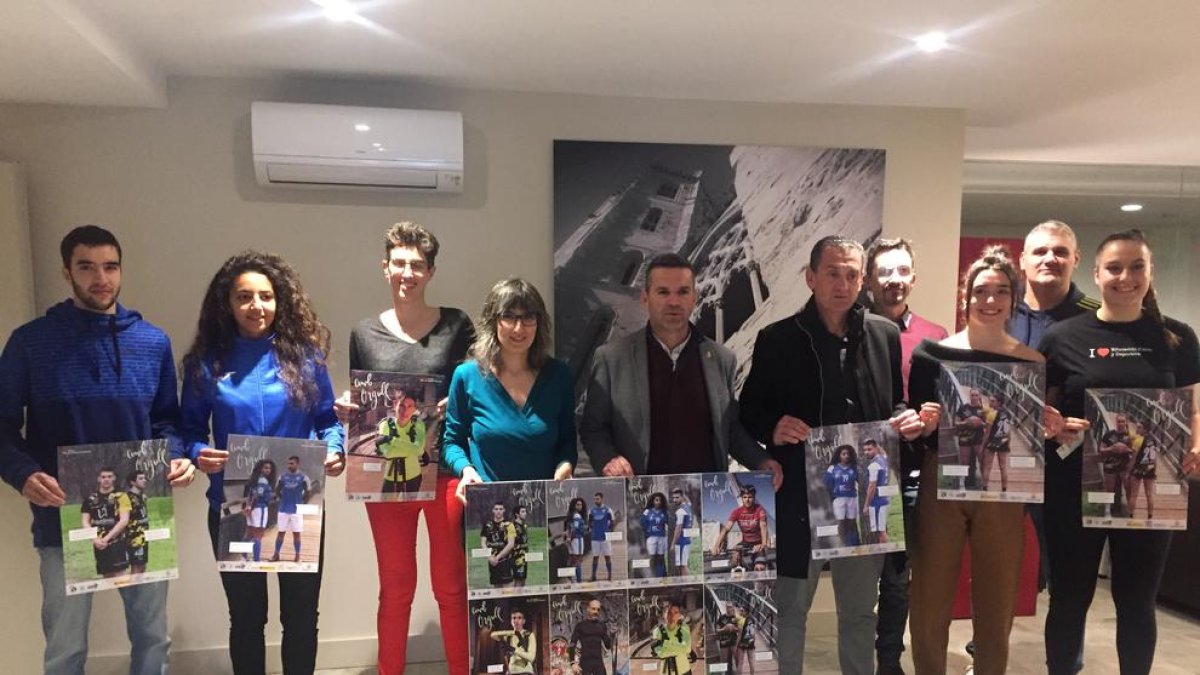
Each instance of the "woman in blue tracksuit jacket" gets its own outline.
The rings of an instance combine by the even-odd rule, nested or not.
[[[184,358],[181,428],[186,450],[199,467],[210,475],[208,523],[216,554],[222,503],[225,499],[223,472],[228,453],[225,449],[228,434],[324,440],[329,448],[324,472],[337,477],[344,469],[343,432],[333,410],[334,397],[325,362],[330,334],[316,316],[294,270],[277,255],[248,251],[228,259],[211,281],[202,305],[195,341]],[[265,672],[265,626],[267,619],[267,576],[260,572],[221,572],[230,612],[230,655],[235,674],[260,674]],[[283,627],[282,658],[285,674],[310,674],[314,671],[317,646],[317,613],[321,576],[319,572],[279,574],[280,616]]]

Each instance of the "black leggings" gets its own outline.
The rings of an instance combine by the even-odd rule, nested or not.
[[[265,628],[268,608],[267,579],[270,574],[262,572],[221,572],[220,576],[228,601],[230,620],[229,647],[234,675],[263,675],[265,671]],[[310,675],[314,672],[318,642],[317,638],[318,608],[323,564],[316,573],[278,573],[280,600],[280,620],[283,627],[282,644],[282,662],[284,675]],[[219,512],[209,509],[208,525],[215,557],[217,552],[220,521]],[[324,531],[322,527],[321,554],[323,559]]]
[[[1116,646],[1121,675],[1137,675],[1150,673],[1156,645],[1156,598],[1171,539],[1170,531],[1118,530],[1083,528],[1078,490],[1053,498],[1047,488],[1045,511],[1046,537],[1050,563],[1050,607],[1045,626],[1048,673],[1052,675],[1073,675],[1083,644],[1086,615],[1094,596],[1100,561],[1105,541],[1109,544],[1111,563],[1110,585],[1117,616]]]

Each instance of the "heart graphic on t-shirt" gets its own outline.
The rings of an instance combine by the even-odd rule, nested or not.
[[[1103,358],[1108,356],[1111,352],[1110,348],[1097,348],[1096,351],[1097,355]]]

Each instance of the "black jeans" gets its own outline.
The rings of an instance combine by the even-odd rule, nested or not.
[[[1171,539],[1170,531],[1113,530],[1082,527],[1080,494],[1078,488],[1053,498],[1047,488],[1045,511],[1046,536],[1050,558],[1050,607],[1045,626],[1048,673],[1052,675],[1074,675],[1082,648],[1087,612],[1093,599],[1104,542],[1108,542],[1111,561],[1110,585],[1117,616],[1116,646],[1121,675],[1150,673],[1156,645],[1156,598]]]
[[[229,646],[234,675],[263,675],[265,671],[265,628],[268,608],[267,581],[269,573],[257,572],[220,572],[229,607],[230,621]],[[282,641],[282,662],[284,675],[310,675],[314,672],[318,642],[317,638],[318,609],[323,562],[317,573],[278,573],[280,601],[280,620],[283,628]],[[215,557],[217,553],[220,521],[219,512],[209,509],[208,525]],[[321,554],[323,559],[324,531],[322,527]]]

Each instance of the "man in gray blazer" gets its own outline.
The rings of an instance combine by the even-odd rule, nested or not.
[[[600,347],[594,358],[579,435],[593,466],[606,476],[624,476],[727,471],[731,455],[747,468],[772,471],[776,488],[782,483],[782,467],[741,427],[733,385],[737,359],[729,349],[701,335],[689,322],[696,302],[694,271],[689,262],[676,254],[661,254],[650,261],[641,298],[649,316],[647,327]]]

